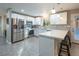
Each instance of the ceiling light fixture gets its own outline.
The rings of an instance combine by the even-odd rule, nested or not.
[[[51,11],[51,13],[56,13],[56,10],[53,8]]]
[[[47,13],[43,13],[42,15],[44,19],[47,19],[48,18],[48,14]]]

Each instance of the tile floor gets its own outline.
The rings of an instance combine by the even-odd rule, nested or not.
[[[0,56],[38,56],[39,54],[39,38],[37,37],[32,37],[24,40],[17,43],[12,44],[8,44],[4,41],[6,40],[0,37]],[[79,56],[79,45],[75,44],[72,44],[71,53],[72,56]]]
[[[39,45],[38,47],[39,43],[38,40],[39,42],[38,38],[34,37],[27,39],[23,41],[18,42],[18,43],[11,44],[7,44],[4,39],[0,38],[0,56],[38,56],[39,54],[38,55],[39,51]]]
[[[72,44],[71,51],[71,55],[74,56],[79,56],[79,45],[77,44]]]

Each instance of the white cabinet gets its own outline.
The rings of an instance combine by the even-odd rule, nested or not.
[[[59,47],[61,41],[64,40],[64,39],[68,32],[68,30],[51,30],[53,31],[48,31],[43,33],[39,33],[39,55],[44,56],[57,56],[58,55]],[[61,34],[61,35],[60,36],[60,34]]]
[[[54,56],[54,39],[52,39],[48,37],[46,37],[40,36],[39,39],[40,37],[39,44],[39,55],[42,56]]]

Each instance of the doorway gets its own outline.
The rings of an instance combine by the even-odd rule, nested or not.
[[[72,14],[71,17],[71,30],[72,28],[71,33],[71,38],[74,43],[79,43],[79,14]]]

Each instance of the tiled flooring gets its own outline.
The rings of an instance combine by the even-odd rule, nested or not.
[[[23,41],[16,43],[12,44],[8,44],[4,41],[6,40],[2,38],[0,38],[0,56],[38,56],[39,54],[39,41],[38,37],[32,37],[27,39],[26,39]],[[79,45],[73,44],[72,43],[71,54],[73,56],[79,56]]]
[[[11,44],[7,44],[4,39],[0,38],[0,56],[38,56],[39,50],[39,45],[38,47],[39,43],[38,40],[39,42],[38,38],[34,37],[31,38],[27,39],[26,39],[23,41],[17,43]]]
[[[74,56],[79,56],[79,45],[77,44],[72,44],[71,51],[71,55]]]

